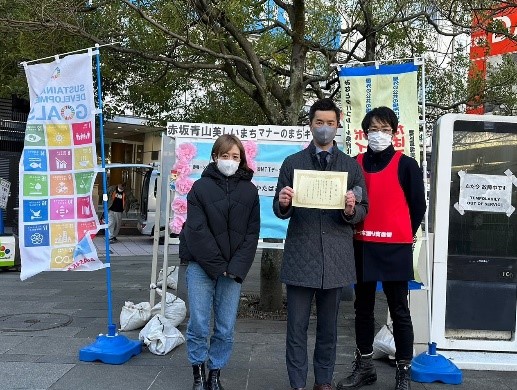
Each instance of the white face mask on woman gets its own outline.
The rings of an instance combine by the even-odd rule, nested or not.
[[[234,175],[238,169],[239,167],[239,162],[237,161],[226,159],[218,159],[217,162],[217,167],[220,172],[224,175],[228,177]]]
[[[371,149],[375,152],[379,152],[384,150],[391,145],[392,141],[392,135],[381,131],[371,132],[371,130],[368,134],[368,144]]]

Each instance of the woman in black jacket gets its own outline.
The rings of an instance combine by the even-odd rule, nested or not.
[[[215,390],[223,389],[219,381],[220,369],[226,365],[231,355],[234,329],[240,297],[241,284],[245,278],[253,262],[258,242],[260,226],[260,208],[257,188],[251,181],[254,172],[247,165],[244,148],[240,140],[234,135],[222,135],[214,143],[211,154],[212,161],[205,169],[200,179],[195,182],[187,197],[188,203],[186,223],[180,235],[180,258],[189,261],[186,273],[190,316],[187,329],[187,348],[189,360],[193,367],[194,381],[193,390]],[[214,312],[214,331],[208,344],[211,316],[212,308]],[[205,362],[209,370],[209,378],[205,381]]]

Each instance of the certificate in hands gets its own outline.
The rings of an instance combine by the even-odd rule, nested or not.
[[[345,200],[348,172],[319,171],[315,170],[302,170],[294,169],[294,176],[293,184],[294,196],[291,202],[293,206],[310,208],[327,209],[345,209]]]

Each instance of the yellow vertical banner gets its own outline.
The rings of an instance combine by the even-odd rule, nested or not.
[[[366,113],[379,106],[387,106],[395,112],[399,120],[399,126],[393,139],[394,149],[403,151],[407,155],[420,161],[420,131],[417,92],[417,75],[418,67],[412,63],[406,64],[370,66],[366,67],[355,67],[341,68],[339,72],[343,118],[344,135],[343,140],[345,152],[352,156],[366,152],[367,142],[361,127],[361,121]]]

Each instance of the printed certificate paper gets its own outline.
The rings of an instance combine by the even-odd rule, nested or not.
[[[295,193],[292,201],[292,205],[298,207],[325,209],[345,209],[345,200],[348,172],[314,171],[316,170],[302,170],[294,169],[293,189]]]

